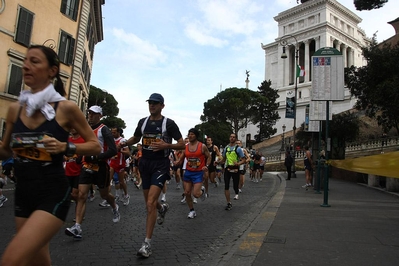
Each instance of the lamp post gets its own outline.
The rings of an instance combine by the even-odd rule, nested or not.
[[[285,131],[286,127],[284,123],[282,127],[283,132],[282,137],[282,142],[281,151],[285,151]]]
[[[283,49],[283,52],[281,56],[282,59],[286,59],[287,57],[286,51],[286,47],[290,45],[294,45],[295,49],[295,60],[294,73],[295,77],[294,100],[294,115],[293,136],[293,169],[292,171],[294,179],[296,176],[295,166],[296,150],[296,144],[295,140],[296,130],[296,120],[297,112],[296,114],[297,106],[297,83],[298,77],[296,71],[298,66],[299,52],[298,46],[298,42],[295,36],[291,35],[285,35],[281,37],[279,42]],[[291,43],[286,40],[290,38],[292,38],[295,40],[295,44]]]

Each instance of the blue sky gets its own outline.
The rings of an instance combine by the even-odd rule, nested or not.
[[[277,23],[273,19],[278,13],[297,5],[296,0],[145,0],[106,0],[103,9],[104,40],[96,46],[95,51],[91,84],[112,94],[118,102],[120,111],[118,116],[126,122],[125,137],[131,137],[139,119],[149,115],[146,101],[151,93],[156,92],[161,93],[165,99],[164,115],[175,120],[184,136],[191,127],[199,124],[204,102],[214,97],[221,90],[232,87],[245,88],[246,70],[250,71],[249,89],[256,90],[264,79],[265,61],[261,43],[268,44],[277,38]],[[398,18],[399,1],[391,0],[381,9],[359,12],[354,9],[353,0],[338,1],[363,19],[360,26],[370,38],[376,31],[378,41],[382,41],[395,34],[393,27],[386,23]]]

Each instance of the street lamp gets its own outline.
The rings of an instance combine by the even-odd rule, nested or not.
[[[285,149],[285,130],[286,128],[285,123],[282,127],[283,132],[282,137],[282,142],[281,151],[284,151]]]
[[[286,51],[286,47],[290,45],[294,45],[295,49],[295,64],[294,68],[295,82],[295,87],[294,92],[295,90],[294,99],[294,116],[293,135],[293,169],[292,174],[293,172],[293,177],[296,177],[295,165],[296,151],[295,134],[296,136],[296,120],[297,112],[296,114],[297,104],[297,83],[298,77],[296,71],[298,64],[299,55],[298,42],[295,36],[291,35],[285,35],[281,37],[279,42],[283,49],[283,52],[281,56],[282,59],[286,59],[287,57]],[[290,38],[292,38],[295,40],[295,44],[287,42],[287,40],[285,40]]]

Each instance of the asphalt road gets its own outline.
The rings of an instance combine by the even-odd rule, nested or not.
[[[275,175],[265,173],[262,182],[256,183],[250,182],[247,173],[245,186],[238,201],[233,200],[234,193],[232,187],[230,189],[232,197],[233,208],[230,212],[225,210],[226,202],[224,195],[224,182],[216,188],[210,184],[209,189],[209,197],[203,202],[199,199],[195,207],[197,214],[196,219],[187,219],[188,205],[180,203],[182,190],[176,190],[176,184],[173,179],[168,187],[167,200],[170,206],[163,225],[156,225],[152,241],[153,254],[149,259],[138,258],[136,254],[145,236],[145,220],[146,214],[142,191],[136,189],[132,182],[127,185],[131,197],[129,206],[123,206],[120,202],[121,222],[114,224],[112,220],[112,212],[110,208],[100,208],[98,204],[101,200],[97,197],[93,202],[88,202],[86,216],[82,226],[83,232],[83,241],[75,241],[63,233],[65,228],[73,225],[74,205],[72,205],[65,226],[52,240],[50,246],[52,262],[52,266],[78,265],[216,265],[232,257],[237,246],[244,240],[246,233],[253,227],[258,216],[274,194],[279,184],[279,180]],[[15,232],[13,213],[13,185],[8,185],[3,192],[9,199],[0,210],[0,216],[2,228],[2,236],[0,240],[0,250],[3,251]]]

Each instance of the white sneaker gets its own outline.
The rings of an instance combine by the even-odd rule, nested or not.
[[[108,200],[104,200],[100,203],[99,204],[100,207],[104,207],[105,208],[110,207],[110,204],[106,201]]]
[[[166,202],[166,194],[163,194],[161,200],[161,202]]]
[[[242,193],[242,191],[243,190],[239,189],[239,193]]]
[[[196,213],[193,209],[193,211],[190,211],[187,217],[187,218],[192,219],[194,219],[196,217]]]
[[[182,196],[181,202],[182,204],[186,203],[186,198],[184,194]]]
[[[116,204],[116,208],[112,210],[113,212],[113,222],[116,223],[120,221],[120,217],[119,208],[118,204]]]
[[[239,195],[237,193],[234,198],[234,200],[238,200],[239,199]]]
[[[137,256],[140,256],[148,258],[152,253],[151,247],[149,243],[144,242],[142,245],[142,246],[138,252],[137,251]]]
[[[207,194],[205,190],[205,188],[203,185],[201,189],[202,193],[200,197],[203,202],[205,200],[207,196],[205,195]]]
[[[197,198],[193,197],[193,203],[197,204]]]
[[[125,195],[123,199],[122,202],[123,200],[123,205],[126,206],[129,204],[130,200],[130,195],[126,195],[126,197]]]

